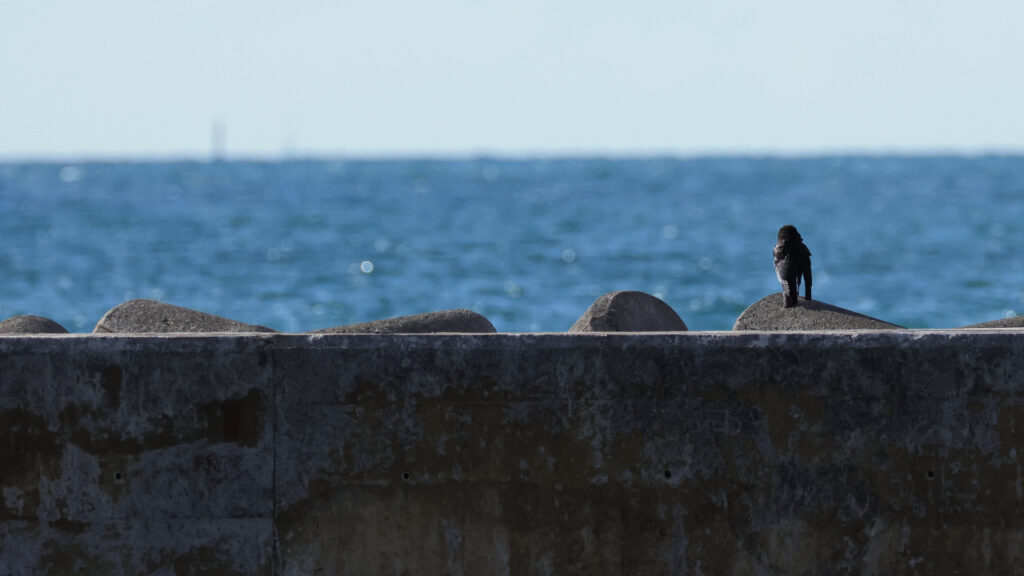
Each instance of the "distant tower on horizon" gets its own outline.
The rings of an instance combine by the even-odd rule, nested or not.
[[[225,159],[226,155],[226,125],[222,120],[218,119],[212,123],[211,130],[211,159],[214,161],[220,161]]]

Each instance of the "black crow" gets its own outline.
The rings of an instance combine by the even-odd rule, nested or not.
[[[795,227],[791,225],[786,225],[779,230],[777,243],[773,250],[774,263],[777,276],[782,285],[784,298],[784,307],[796,306],[798,301],[798,293],[802,276],[805,281],[805,300],[811,300],[812,275],[811,270],[810,251],[803,242],[801,236]]]

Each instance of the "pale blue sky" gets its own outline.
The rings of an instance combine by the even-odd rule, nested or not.
[[[633,154],[882,152],[933,151],[1024,151],[1024,1],[794,1],[540,0],[226,1],[0,0],[0,158],[208,156],[214,122],[224,123],[229,156],[431,154]]]

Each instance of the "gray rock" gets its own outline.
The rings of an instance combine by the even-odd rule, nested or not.
[[[816,300],[809,301],[799,297],[797,307],[783,308],[783,294],[774,293],[763,298],[747,308],[735,322],[733,330],[783,331],[788,330],[884,330],[903,329],[903,327],[841,308]]]
[[[984,328],[1024,328],[1024,316],[1015,316],[1015,317],[999,319],[975,324],[965,326],[961,327],[965,329]]]
[[[44,317],[32,315],[20,315],[12,317],[0,322],[0,334],[65,334],[69,331],[58,323],[54,321]]]
[[[467,309],[456,309],[402,316],[394,318],[316,330],[308,333],[321,334],[391,334],[456,333],[495,333],[496,329],[486,317]]]
[[[93,333],[199,333],[222,332],[277,332],[269,328],[244,323],[186,308],[146,299],[135,299],[123,303],[108,311],[95,326]]]
[[[649,332],[660,331],[671,332],[688,330],[687,326],[677,313],[666,303],[654,296],[638,291],[614,291],[606,294],[597,299],[568,331],[572,333],[589,332]]]

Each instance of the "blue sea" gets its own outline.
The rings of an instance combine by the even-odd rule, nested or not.
[[[132,298],[150,298],[292,333],[440,309],[469,308],[487,316],[501,332],[565,331],[601,295],[612,290],[637,290],[656,295],[675,309],[692,330],[729,330],[744,308],[779,288],[770,257],[777,229],[786,223],[797,226],[813,254],[814,298],[914,329],[955,327],[1024,313],[1024,156],[822,157],[309,160],[262,162],[94,162],[0,163],[0,317],[31,313],[51,318],[74,332],[89,332],[106,310]]]

